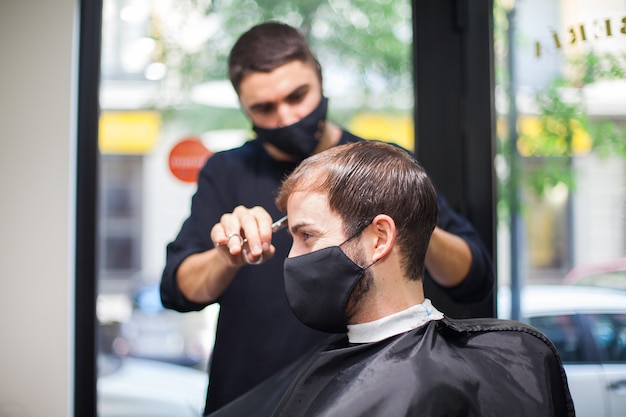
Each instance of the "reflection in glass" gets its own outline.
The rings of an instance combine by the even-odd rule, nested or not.
[[[575,321],[574,315],[564,315],[558,316],[554,316],[538,317],[534,317],[529,320],[530,324],[540,330],[552,341],[559,352],[561,359],[564,363],[580,363],[584,362],[584,358],[582,350],[582,339],[578,331]]]
[[[593,337],[600,349],[600,354],[604,362],[626,363],[626,314],[595,314],[589,316],[591,330]]]

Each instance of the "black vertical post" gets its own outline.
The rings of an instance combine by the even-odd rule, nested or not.
[[[508,126],[508,147],[510,168],[508,189],[510,233],[511,244],[510,249],[510,289],[511,293],[510,318],[519,321],[521,313],[521,292],[523,285],[521,281],[520,266],[521,233],[522,231],[520,213],[520,196],[519,179],[521,173],[519,155],[517,149],[517,142],[518,138],[517,129],[518,116],[516,98],[516,77],[515,54],[516,10],[514,5],[506,14],[508,23],[507,32],[507,43],[508,47],[507,64],[508,86],[507,90],[508,106],[507,122]]]
[[[73,408],[75,417],[97,416],[97,396],[96,392],[97,372],[96,358],[97,346],[97,335],[96,301],[97,291],[96,268],[96,249],[98,138],[100,62],[102,13],[102,0],[80,0],[80,24],[78,60],[78,86],[76,180],[75,292],[74,395]]]
[[[496,184],[493,162],[495,154],[495,125],[493,51],[493,0],[413,0],[415,112],[416,154],[437,187],[453,208],[472,223],[493,255],[495,269],[496,231]],[[494,298],[470,305],[458,305],[442,293],[437,295],[440,308],[452,317],[495,316]],[[434,294],[441,291],[426,281],[426,291]]]

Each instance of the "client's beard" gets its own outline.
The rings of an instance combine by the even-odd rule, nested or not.
[[[348,323],[350,323],[352,318],[359,312],[365,299],[367,294],[371,291],[374,286],[373,271],[369,268],[364,271],[362,278],[355,284],[346,304],[346,318]],[[350,258],[358,265],[365,265],[366,261],[364,251],[362,248],[358,248],[354,254],[350,254]]]

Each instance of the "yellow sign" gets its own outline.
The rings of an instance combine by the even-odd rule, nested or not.
[[[101,153],[106,154],[132,154],[136,155],[148,153],[157,142],[160,132],[161,117],[158,111],[137,111],[123,112],[119,112],[103,112],[100,117],[99,124],[99,148]]]
[[[394,116],[375,114],[364,114],[355,115],[348,124],[348,130],[358,136],[368,139],[380,140],[395,143],[409,150],[414,151],[414,127],[413,120],[411,115],[399,116]]]

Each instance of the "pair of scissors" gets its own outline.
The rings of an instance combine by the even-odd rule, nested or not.
[[[273,234],[287,227],[288,225],[287,219],[288,221],[287,214],[281,218],[273,223],[272,222],[271,228]],[[235,236],[239,238],[240,242],[240,247],[247,243],[247,239],[242,237],[238,234],[232,234],[228,237],[228,241]],[[229,243],[219,244],[218,242],[217,246],[227,246]]]
[[[271,224],[272,233],[275,233],[283,228],[287,227],[287,216],[285,216],[275,222]],[[242,249],[245,262],[250,265],[258,265],[262,263],[264,259],[262,253],[257,261],[250,261],[248,258],[248,253],[247,249]],[[240,241],[240,246],[243,246],[247,242],[247,238],[242,238],[240,235],[237,234],[229,236],[229,240],[234,236],[239,237]]]

